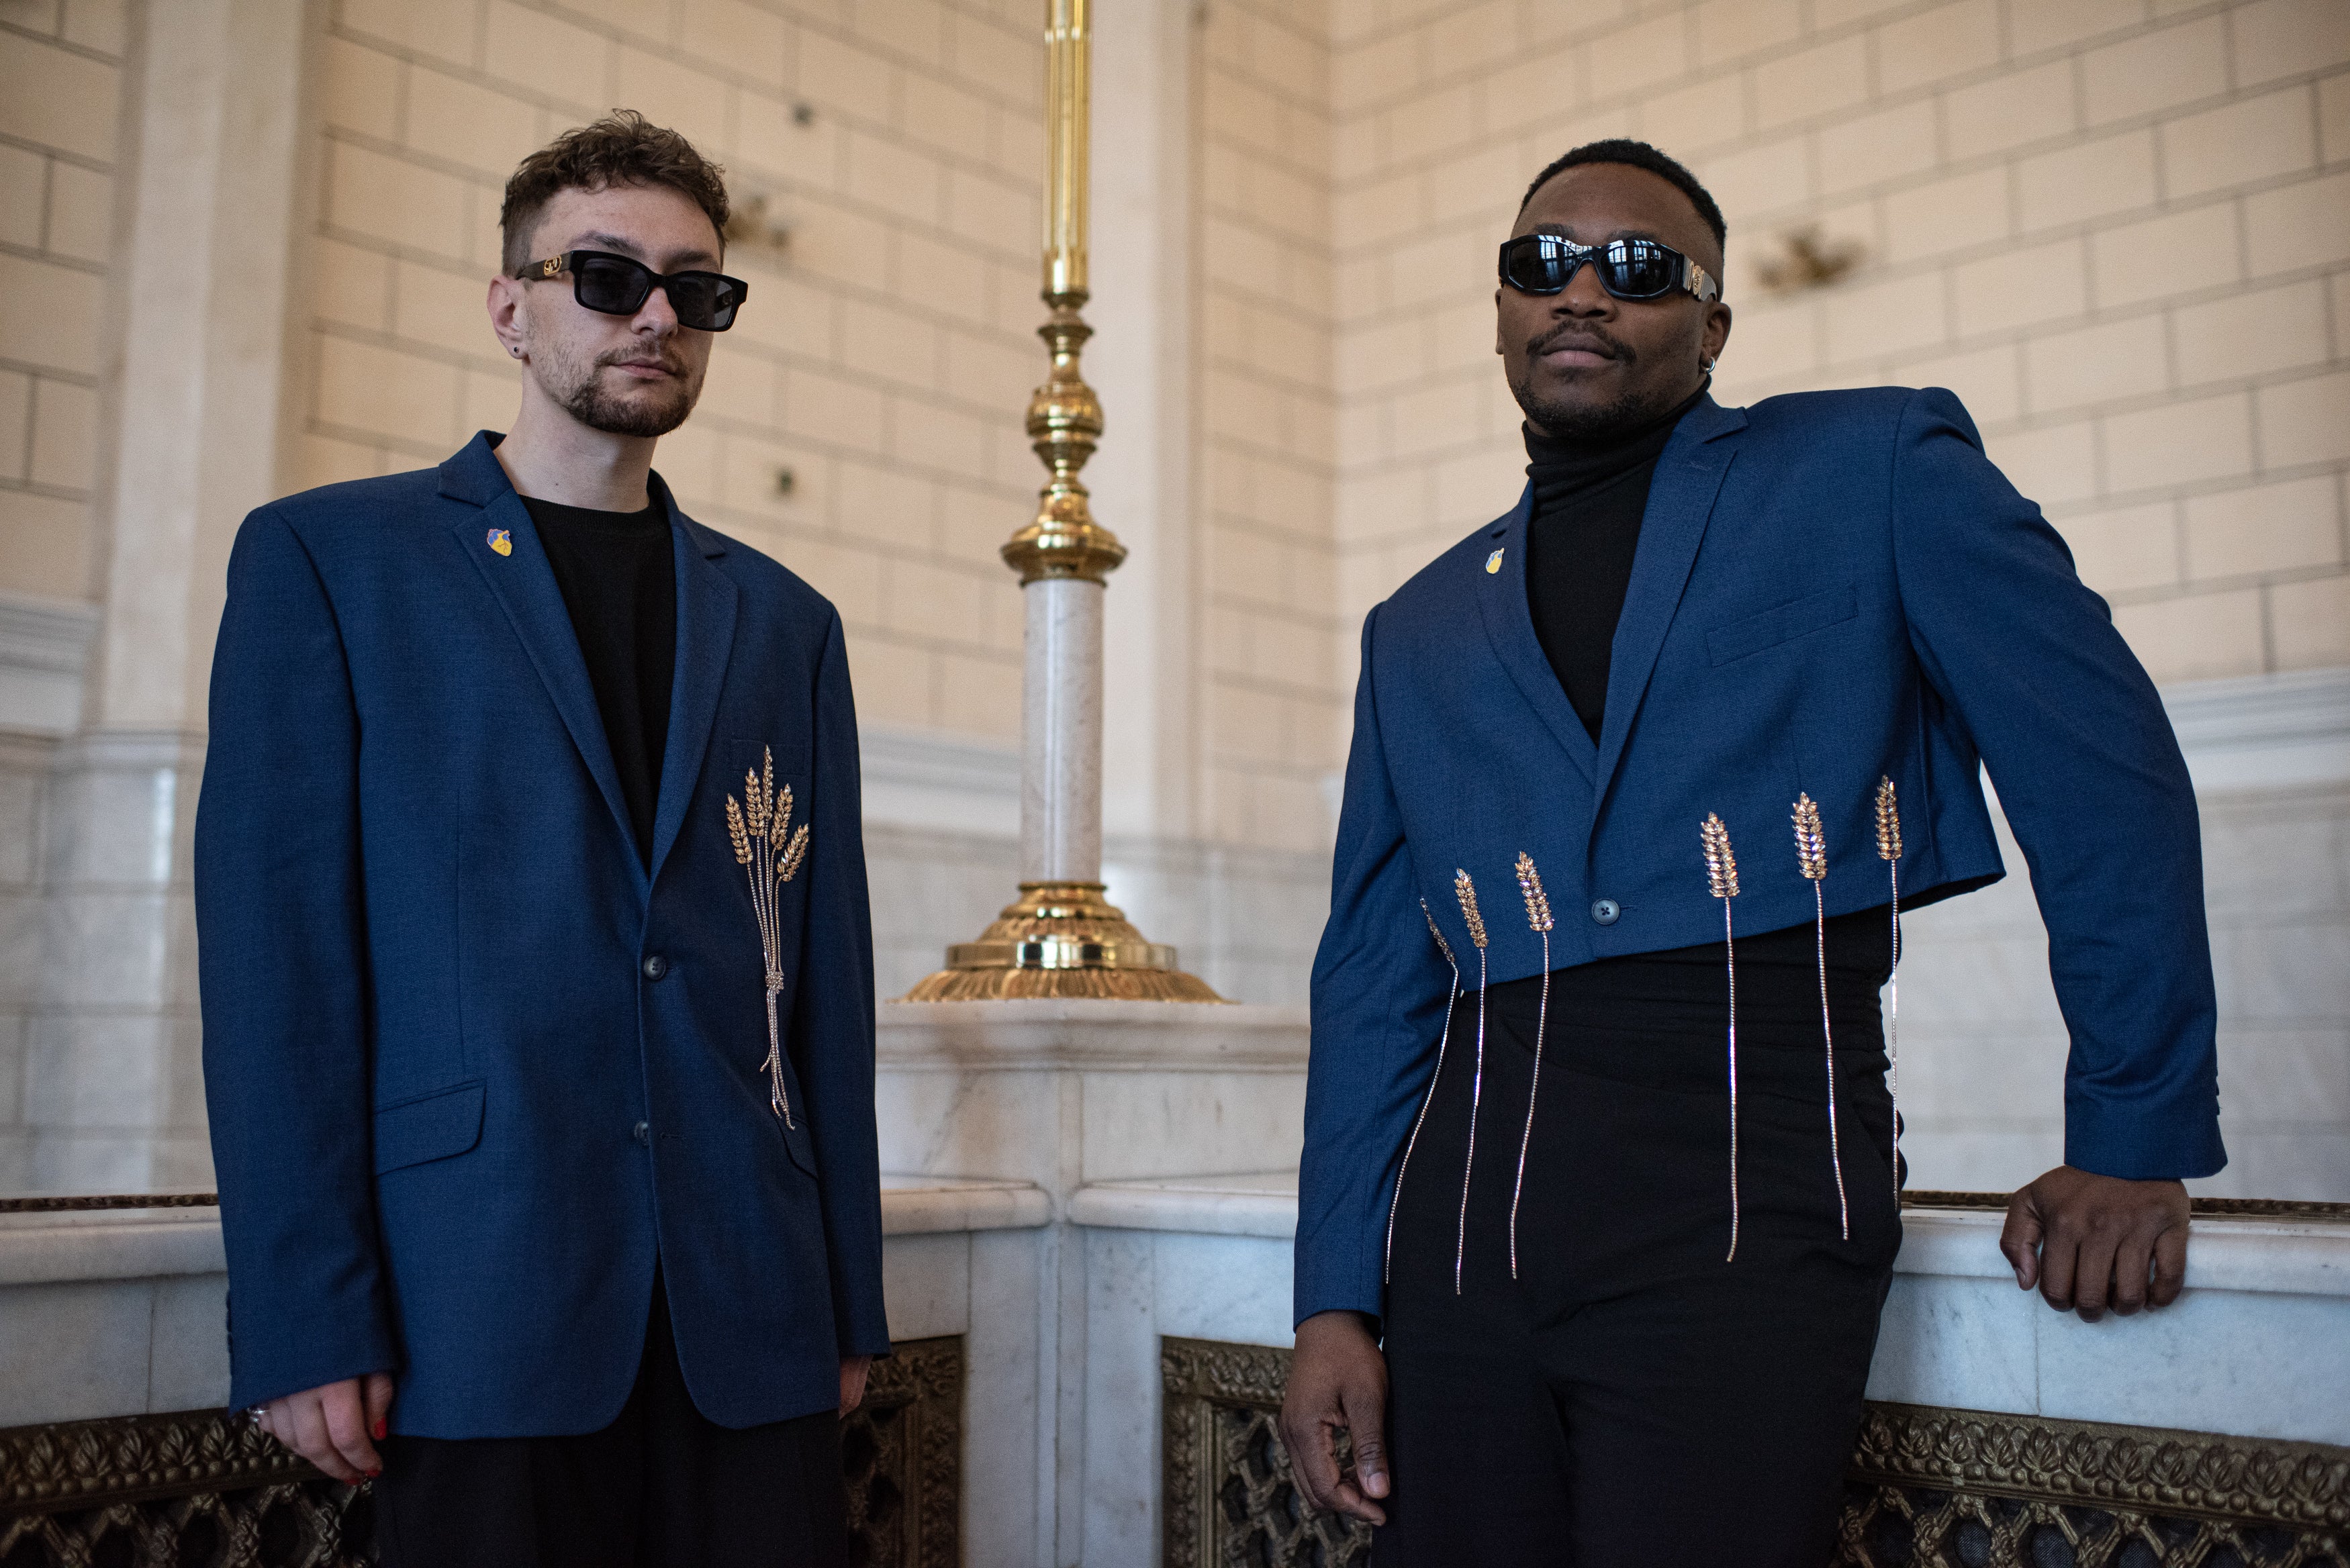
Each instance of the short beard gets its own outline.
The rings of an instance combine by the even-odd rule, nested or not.
[[[1601,441],[1632,431],[1652,421],[1672,406],[1665,397],[1627,390],[1608,402],[1596,406],[1540,399],[1523,383],[1513,381],[1511,389],[1526,418],[1539,430],[1562,440]]]
[[[604,389],[599,379],[602,369],[619,361],[622,356],[599,357],[582,369],[567,357],[558,355],[550,369],[548,391],[564,409],[592,430],[625,437],[656,439],[679,428],[691,413],[702,388],[702,377],[686,378],[681,365],[664,358],[663,363],[680,372],[665,395],[617,396]],[[646,388],[643,393],[655,394],[655,389]]]

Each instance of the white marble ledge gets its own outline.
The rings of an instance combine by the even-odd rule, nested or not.
[[[168,1210],[78,1211],[0,1216],[0,1287],[224,1273],[226,1265],[217,1210]],[[1051,1222],[1049,1195],[1028,1182],[885,1174],[881,1182],[883,1233],[893,1236],[1037,1228]]]
[[[1073,1223],[1098,1228],[1167,1231],[1207,1235],[1247,1236],[1286,1240],[1294,1237],[1296,1220],[1297,1171],[1282,1171],[1097,1183],[1080,1188],[1071,1199],[1069,1216]]]
[[[1308,1012],[1302,1007],[1131,1002],[1086,999],[931,1002],[886,1002],[878,1008],[878,1059],[883,1069],[1021,1070],[1254,1070],[1303,1072],[1307,1055]]]
[[[0,1228],[0,1286],[35,1285],[83,1281],[120,1280],[223,1273],[226,1268],[217,1210],[176,1209],[10,1215]]]
[[[2186,1284],[2189,1289],[2350,1297],[2350,1221],[2215,1217],[2195,1220],[2190,1227]],[[2012,1280],[2012,1272],[1997,1246],[2005,1216],[1996,1211],[1910,1209],[1904,1211],[1904,1244],[1895,1265],[1898,1273]]]
[[[917,1175],[885,1174],[880,1178],[883,1234],[891,1236],[933,1234],[1037,1228],[1052,1221],[1052,1204],[1043,1189],[1022,1181],[959,1179]]]

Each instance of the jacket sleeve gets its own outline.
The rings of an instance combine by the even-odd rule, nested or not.
[[[234,547],[211,680],[209,745],[195,829],[194,861],[205,1089],[231,1286],[232,1404],[243,1406],[397,1366],[373,1203],[366,946],[359,828],[359,720],[336,614],[310,556],[284,518],[265,508],[246,518]]]
[[[836,1332],[841,1355],[888,1355],[890,1349],[881,1282],[881,1225],[875,1096],[875,978],[868,886],[861,835],[861,789],[857,725],[842,628],[837,614],[832,618],[816,682],[807,901],[790,1034],[794,1071],[804,1091],[808,1134],[816,1154],[830,1270]]]
[[[1401,815],[1390,782],[1375,697],[1375,609],[1365,623],[1352,738],[1335,854],[1331,910],[1314,965],[1311,985],[1311,1041],[1295,1245],[1294,1322],[1333,1309],[1382,1315],[1388,1220],[1405,1142],[1430,1082],[1452,980],[1419,908]]]
[[[1896,566],[1912,645],[1928,682],[1973,737],[2026,859],[2048,934],[2052,978],[2072,1041],[2065,1079],[2066,1163],[2099,1174],[2135,1179],[2207,1177],[2227,1161],[2218,1126],[2214,992],[2203,896],[2199,813],[2185,763],[2155,687],[2112,623],[2106,603],[2079,582],[2063,539],[1988,461],[1971,421],[1950,392],[1928,389],[1910,397],[1896,438],[1893,502]]]

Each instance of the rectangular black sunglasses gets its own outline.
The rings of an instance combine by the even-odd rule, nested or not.
[[[1703,302],[1720,297],[1720,285],[1703,267],[1674,249],[1647,239],[1617,239],[1594,246],[1580,245],[1560,234],[1534,234],[1513,238],[1500,246],[1499,269],[1501,281],[1520,292],[1539,296],[1562,293],[1583,265],[1589,262],[1607,294],[1627,301],[1656,299],[1679,287]]]
[[[517,275],[528,281],[552,280],[567,273],[574,278],[574,299],[585,308],[605,314],[632,316],[641,307],[654,287],[663,288],[681,326],[717,333],[732,327],[737,308],[747,296],[747,284],[740,279],[708,271],[682,271],[664,276],[629,256],[592,250],[577,250],[525,265]]]

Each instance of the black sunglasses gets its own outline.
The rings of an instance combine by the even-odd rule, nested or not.
[[[1596,246],[1581,245],[1559,234],[1534,234],[1513,238],[1500,246],[1499,269],[1501,281],[1520,292],[1539,296],[1562,293],[1583,265],[1590,264],[1607,294],[1626,301],[1655,299],[1680,288],[1704,302],[1720,297],[1720,285],[1704,268],[1679,252],[1648,239],[1617,239]]]
[[[629,317],[639,311],[656,286],[662,288],[681,326],[712,332],[728,330],[747,292],[747,284],[740,279],[707,271],[682,271],[663,276],[631,257],[592,250],[577,250],[526,265],[517,275],[525,281],[551,280],[567,273],[574,278],[574,299],[585,308],[606,314]]]

